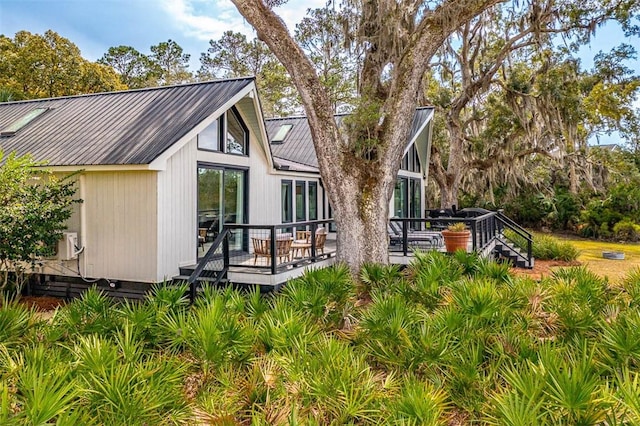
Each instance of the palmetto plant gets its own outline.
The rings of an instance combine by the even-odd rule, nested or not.
[[[305,355],[303,363],[299,366],[288,364],[289,369],[298,370],[294,375],[301,378],[302,393],[302,406],[317,410],[321,424],[377,423],[381,420],[378,416],[380,409],[379,404],[382,397],[382,379],[378,378],[363,356],[354,351],[350,345],[331,338],[323,338]]]
[[[209,303],[196,307],[192,312],[189,318],[187,345],[193,354],[198,358],[209,365],[220,365],[230,362],[240,365],[246,363],[252,354],[254,343],[254,336],[253,329],[248,322],[243,320],[239,314],[227,310],[223,298],[219,297]]]
[[[304,353],[311,344],[315,343],[321,334],[321,330],[316,324],[310,316],[301,311],[294,310],[284,299],[274,299],[272,309],[263,315],[260,321],[257,325],[256,335],[257,339],[267,352],[276,351],[274,352],[291,354],[300,353]]]
[[[72,366],[66,358],[64,349],[60,347],[49,348],[42,344],[31,344],[23,347],[20,352],[11,352],[4,347],[0,345],[0,419],[3,424],[27,424],[42,425],[54,422],[75,409],[76,399],[82,395],[74,380]]]
[[[568,424],[596,424],[604,420],[607,409],[607,401],[599,397],[602,393],[599,377],[600,372],[593,361],[591,352],[585,346],[569,352],[564,351],[564,356],[560,355],[560,351],[543,351],[541,361],[547,371],[545,392],[550,406],[550,418],[555,422],[564,422]]]
[[[385,364],[389,368],[406,368],[415,364],[414,356],[416,349],[414,345],[418,342],[416,338],[419,331],[420,310],[418,306],[407,304],[405,299],[398,295],[392,295],[385,297],[379,294],[374,294],[371,305],[363,312],[359,326],[362,334],[357,338],[375,361]]]
[[[447,423],[444,421],[446,410],[450,407],[447,398],[447,394],[441,389],[437,389],[429,383],[419,379],[411,375],[404,377],[400,385],[398,394],[390,401],[389,408],[390,415],[395,424],[416,425],[442,425]]]
[[[87,396],[88,409],[95,417],[100,424],[124,424],[133,425],[156,424],[178,424],[185,421],[189,418],[190,411],[182,396],[182,381],[186,371],[185,365],[161,356],[152,356],[143,361],[133,362],[120,362],[107,368],[87,371],[81,376],[83,389]]]
[[[396,282],[402,278],[399,265],[364,264],[360,273],[360,280],[363,286],[363,292],[367,293],[374,289],[388,288],[394,286]]]
[[[504,268],[469,256],[418,253],[413,264],[401,272],[394,268],[368,266],[361,276],[368,281],[366,298],[341,269],[309,273],[277,293],[264,296],[257,291],[204,288],[195,305],[188,305],[184,287],[158,288],[146,303],[114,303],[95,290],[61,309],[47,321],[38,321],[32,312],[17,305],[3,303],[0,314],[0,424],[155,424],[253,424],[257,425],[398,424],[410,425],[459,423],[504,425],[563,424],[638,424],[640,420],[640,321],[637,277],[632,273],[620,287],[611,288],[607,282],[580,268],[561,270],[541,281],[504,275]],[[348,316],[352,327],[347,333],[344,320]]]
[[[85,291],[80,298],[75,300],[63,308],[60,313],[62,325],[71,333],[99,333],[108,335],[112,333],[117,329],[119,313],[114,307],[116,303],[95,287],[92,287]]]
[[[550,290],[551,296],[546,303],[545,309],[557,315],[557,322],[563,335],[568,338],[577,335],[593,332],[597,325],[598,319],[612,295],[606,281],[589,271],[584,267],[577,267],[573,268],[563,268],[553,272],[552,286]]]
[[[597,347],[605,361],[605,365],[618,367],[623,366],[631,368],[640,368],[640,312],[634,309],[625,311],[609,322],[601,320],[602,333],[601,344]]]
[[[15,301],[12,301],[5,297],[0,302],[0,342],[6,346],[11,346],[24,340],[25,338],[33,328],[37,322],[34,311],[29,309]]]

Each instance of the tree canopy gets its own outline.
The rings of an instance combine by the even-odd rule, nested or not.
[[[43,36],[25,31],[20,31],[12,38],[0,35],[0,89],[5,93],[2,97],[14,99],[24,99],[73,95],[105,91],[121,90],[125,88],[113,68],[85,60],[75,44],[48,29]]]

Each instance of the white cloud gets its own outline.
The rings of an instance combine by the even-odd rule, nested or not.
[[[255,34],[252,28],[239,13],[233,4],[228,0],[162,0],[160,3],[162,7],[186,36],[205,41],[219,38],[226,31],[230,30],[243,33],[251,38]],[[307,9],[323,7],[327,0],[292,0],[282,6],[277,8],[276,12],[281,16],[292,34],[295,26],[306,15]]]
[[[293,33],[295,29],[295,25],[301,21],[306,15],[308,9],[314,9],[324,7],[328,1],[324,0],[292,0],[275,10],[279,14],[286,24],[290,32]]]
[[[173,20],[176,26],[183,31],[185,36],[204,41],[220,38],[225,31],[231,30],[243,33],[249,36],[253,36],[253,29],[248,25],[230,2],[211,0],[162,0],[160,3],[162,7]]]

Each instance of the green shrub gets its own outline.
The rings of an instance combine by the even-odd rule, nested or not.
[[[18,293],[23,282],[23,274],[29,272],[24,265],[32,265],[40,258],[55,254],[57,243],[66,227],[66,221],[71,217],[73,204],[79,201],[73,199],[76,190],[74,181],[68,178],[60,179],[51,172],[40,168],[44,164],[34,161],[30,155],[19,157],[14,152],[6,156],[0,148],[0,291],[8,287],[10,271],[16,274],[15,286]]]
[[[576,260],[579,255],[579,251],[575,246],[568,242],[562,241],[550,235],[545,234],[535,233],[533,235],[532,254],[535,259],[544,260],[553,260],[572,261]],[[523,238],[506,229],[505,234],[508,239],[513,241],[520,247],[526,247],[526,242]]]
[[[634,223],[629,220],[625,219],[615,224],[613,228],[613,234],[616,239],[622,241],[630,241],[635,242],[640,241],[640,225]]]

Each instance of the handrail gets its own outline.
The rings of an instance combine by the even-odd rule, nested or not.
[[[464,223],[471,229],[471,235],[472,251],[481,252],[487,249],[494,242],[499,241],[505,244],[504,237],[502,232],[503,228],[507,228],[526,241],[526,257],[521,253],[516,254],[526,260],[530,265],[532,262],[532,235],[526,230],[505,215],[500,211],[492,211],[475,217],[456,217],[400,218],[390,218],[390,221],[402,224],[402,232],[399,236],[399,241],[402,245],[402,252],[405,257],[408,253],[409,229],[411,223],[417,223],[436,224],[440,227],[446,227],[448,224],[460,222]],[[509,241],[519,246],[517,241]],[[525,250],[525,246],[520,248]]]
[[[527,244],[526,250],[527,252],[527,257],[526,259],[531,266],[532,256],[532,245],[533,239],[532,234],[508,217],[501,211],[498,211],[496,217],[498,221],[525,240]],[[513,240],[512,243],[516,243]]]
[[[219,233],[205,255],[197,263],[196,267],[187,280],[190,286],[190,296],[192,303],[195,299],[196,287],[195,283],[208,263],[211,261],[220,245],[223,244],[224,267],[223,271],[218,274],[216,282],[214,284],[219,283],[224,273],[228,267],[228,239],[229,229],[223,228],[222,232]]]

